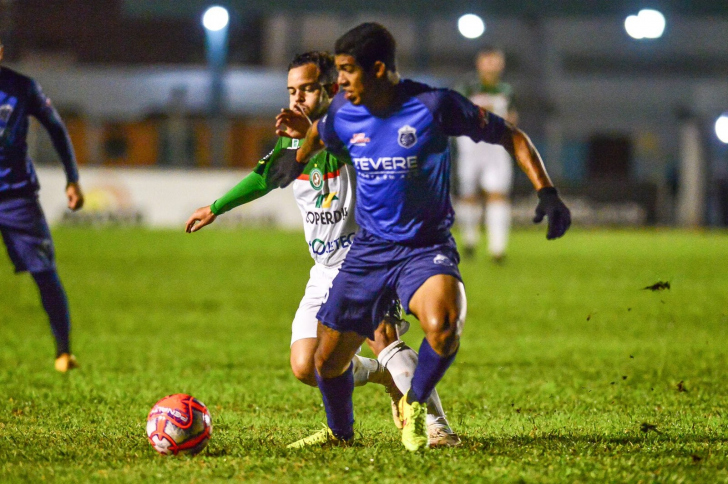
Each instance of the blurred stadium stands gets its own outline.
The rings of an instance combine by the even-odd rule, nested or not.
[[[223,149],[214,150],[209,99],[210,78],[205,62],[205,39],[199,16],[210,3],[200,0],[66,0],[0,0],[0,35],[6,45],[7,64],[38,79],[65,116],[81,165],[105,167],[148,166],[156,167],[247,168],[268,151],[274,141],[271,118],[287,101],[284,85],[286,64],[293,53],[314,49],[332,49],[336,37],[360,21],[377,20],[392,30],[398,42],[400,71],[406,76],[450,87],[470,71],[477,48],[485,43],[503,46],[508,58],[507,80],[515,86],[522,127],[535,139],[551,172],[577,204],[594,214],[607,207],[596,223],[667,223],[728,225],[728,148],[716,140],[711,126],[719,114],[728,110],[728,2],[667,0],[659,2],[668,26],[662,39],[635,41],[626,35],[623,18],[646,6],[640,2],[580,1],[537,2],[522,0],[428,2],[424,0],[340,2],[336,1],[224,0],[231,13],[228,66],[224,77]],[[478,13],[487,22],[484,36],[468,41],[456,31],[457,17],[468,12]],[[37,129],[31,140],[31,153],[40,164],[55,160],[48,141]],[[526,179],[518,178],[517,185],[527,192]]]

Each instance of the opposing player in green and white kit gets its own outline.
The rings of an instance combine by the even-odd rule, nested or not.
[[[479,228],[482,212],[481,194],[485,191],[486,201],[486,224],[488,239],[488,251],[495,262],[502,262],[506,250],[511,222],[510,194],[513,175],[513,162],[503,147],[482,142],[477,143],[466,137],[458,137],[457,142],[457,168],[459,195],[460,199],[457,212],[458,220],[463,231],[464,253],[465,257],[472,257],[479,242]],[[514,107],[512,87],[500,79],[505,66],[505,58],[503,52],[497,48],[487,47],[479,52],[476,61],[478,78],[457,89],[475,104],[505,119],[513,125],[517,124],[517,113]]]
[[[316,347],[318,322],[316,316],[346,255],[358,228],[354,215],[356,185],[354,167],[324,150],[309,162],[303,172],[293,184],[293,192],[304,222],[304,230],[310,253],[315,262],[302,300],[292,323],[291,354],[291,367],[294,374],[301,382],[316,387],[314,358]],[[375,333],[375,340],[367,342],[377,356],[377,360],[356,356],[353,360],[355,385],[359,386],[371,382],[383,384],[395,403],[408,390],[417,362],[417,353],[399,339],[399,333],[406,331],[408,323],[391,312]],[[338,89],[333,57],[327,53],[310,52],[296,57],[288,67],[288,85],[290,109],[298,110],[314,120],[326,113],[331,99]],[[196,210],[186,223],[186,232],[194,232],[211,223],[220,215],[238,206],[261,197],[278,187],[268,176],[269,168],[282,156],[295,156],[299,140],[280,136],[273,151],[261,160],[251,174],[213,204]],[[428,428],[431,446],[450,446],[459,444],[460,440],[449,426],[436,391],[428,401]],[[396,404],[392,406],[396,425],[402,427]],[[398,302],[393,301],[393,307],[398,308]]]

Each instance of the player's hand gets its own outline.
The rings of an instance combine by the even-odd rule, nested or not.
[[[286,149],[282,151],[281,156],[275,159],[268,170],[267,178],[269,183],[280,188],[284,188],[298,178],[304,170],[305,164],[297,162],[296,155],[298,150]]]
[[[547,239],[551,240],[561,237],[567,231],[571,224],[571,216],[569,210],[558,195],[556,188],[552,187],[543,187],[538,192],[539,202],[535,211],[534,223],[540,223],[544,217],[548,217],[548,224]]]
[[[191,216],[186,223],[185,228],[185,232],[190,233],[195,232],[214,222],[217,217],[211,210],[210,206],[206,206],[197,209]]]
[[[68,201],[68,208],[72,210],[72,211],[76,211],[82,208],[84,203],[84,196],[81,189],[79,184],[76,182],[72,182],[67,184],[66,190],[66,194]]]
[[[297,139],[305,138],[307,132],[312,124],[311,120],[300,106],[296,105],[294,109],[282,109],[276,118],[276,135]]]

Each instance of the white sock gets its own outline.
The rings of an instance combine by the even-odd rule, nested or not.
[[[486,206],[486,222],[488,239],[489,251],[492,256],[500,256],[504,255],[507,247],[510,227],[511,223],[511,207],[509,202],[502,200],[488,202]]]
[[[412,379],[418,360],[418,356],[416,352],[402,341],[396,341],[388,346],[379,354],[378,359],[381,365],[389,371],[396,385],[401,392],[406,395],[410,388]],[[434,388],[431,394],[427,401],[428,412],[427,419],[427,423],[442,422],[447,425],[446,417],[437,391]]]
[[[464,244],[466,246],[473,247],[477,246],[480,237],[479,230],[479,225],[482,214],[482,209],[479,203],[460,202],[458,206],[457,215],[458,222],[461,228]]]
[[[367,382],[378,383],[382,382],[382,374],[387,371],[384,366],[380,364],[377,360],[356,355],[352,360],[353,365],[354,383],[355,386],[364,386]]]

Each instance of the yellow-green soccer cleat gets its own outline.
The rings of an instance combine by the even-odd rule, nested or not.
[[[310,446],[321,445],[349,445],[353,440],[353,438],[347,441],[336,438],[330,428],[325,427],[309,436],[292,443],[287,446],[287,448],[294,449],[298,449]]]
[[[55,370],[64,373],[69,370],[79,368],[79,365],[74,355],[67,353],[63,353],[55,359]]]
[[[413,402],[412,404],[408,404],[406,394],[399,402],[399,412],[403,422],[402,435],[402,442],[407,450],[414,452],[429,448],[429,442],[428,431],[426,422],[427,408],[426,404],[417,402]]]

